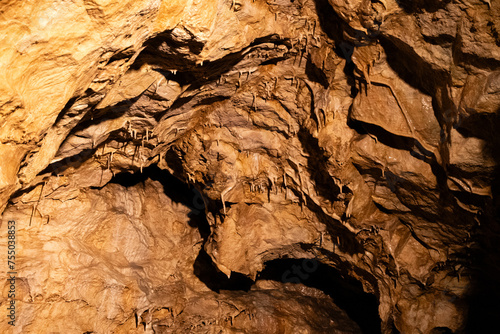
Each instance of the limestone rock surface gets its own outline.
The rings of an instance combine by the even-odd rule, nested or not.
[[[0,316],[0,333],[482,333],[490,329],[499,313],[500,253],[499,164],[500,126],[500,1],[291,0],[145,0],[3,1],[0,6],[0,251],[0,272],[8,277],[8,221],[16,221],[15,298],[9,298],[10,283],[4,280],[0,302],[2,311],[15,300],[16,326],[10,326],[8,317]]]

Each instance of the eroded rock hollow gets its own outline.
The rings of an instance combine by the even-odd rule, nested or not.
[[[487,333],[498,316],[499,253],[498,188],[500,85],[500,2],[493,0],[429,1],[389,0],[127,0],[23,1],[5,0],[0,7],[0,202],[2,221],[0,242],[2,281],[0,333]]]

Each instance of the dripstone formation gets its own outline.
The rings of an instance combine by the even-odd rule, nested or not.
[[[15,298],[9,299],[9,280],[2,280],[0,333],[486,333],[496,322],[500,309],[499,193],[500,125],[500,1],[320,0],[51,0],[23,1],[5,0],[0,6],[0,206],[2,214],[0,245],[0,271],[8,278],[8,221],[16,222]],[[15,326],[10,325],[7,309],[15,299]]]

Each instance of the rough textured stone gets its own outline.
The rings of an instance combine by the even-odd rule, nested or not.
[[[4,1],[0,13],[0,203],[2,218],[0,249],[7,250],[7,221],[17,221],[16,327],[10,327],[7,317],[0,317],[0,332],[129,333],[350,333],[367,332],[400,333],[485,332],[498,309],[499,258],[498,163],[500,95],[500,3],[492,1],[237,0],[41,1]],[[376,298],[372,311],[379,316],[360,316],[362,298]],[[0,303],[5,310],[9,285],[5,282]],[[350,295],[350,303],[335,297],[335,291]],[[7,272],[7,258],[2,256],[0,267]]]

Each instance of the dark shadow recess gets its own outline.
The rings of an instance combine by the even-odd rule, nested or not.
[[[358,324],[364,334],[376,334],[381,333],[381,320],[378,313],[378,308],[379,304],[376,296],[363,291],[362,284],[358,281],[347,276],[343,276],[339,271],[318,261],[303,259],[276,259],[266,263],[265,269],[258,275],[257,279],[297,283],[323,291],[326,295],[330,296],[335,304],[346,312],[349,317]],[[310,264],[306,265],[305,261],[314,261],[316,268]]]
[[[202,238],[206,241],[210,233],[210,227],[206,218],[204,202],[202,196],[196,188],[183,182],[168,172],[154,165],[144,169],[142,173],[119,173],[109,182],[119,184],[125,187],[131,187],[144,182],[148,179],[159,181],[163,186],[165,195],[177,203],[181,203],[191,209],[188,215],[190,218],[189,225],[198,229]],[[193,267],[195,275],[212,290],[216,292],[220,292],[220,290],[234,290],[249,291],[254,281],[239,273],[233,272],[229,278],[217,268],[208,254],[202,248],[195,261]]]

